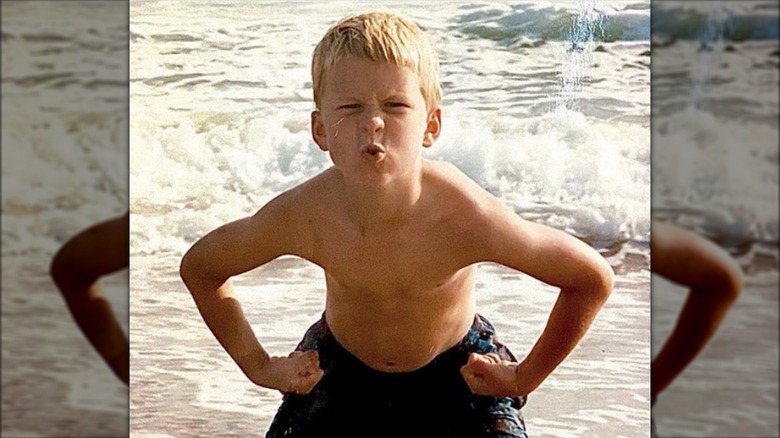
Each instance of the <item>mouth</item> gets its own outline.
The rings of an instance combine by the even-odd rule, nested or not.
[[[377,164],[384,160],[386,153],[386,148],[381,145],[376,143],[372,143],[361,148],[361,155],[365,158]]]

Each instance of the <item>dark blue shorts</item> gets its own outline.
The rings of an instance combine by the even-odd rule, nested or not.
[[[375,370],[367,366],[338,343],[330,331],[324,317],[308,329],[297,350],[317,350],[324,376],[309,394],[286,394],[265,438],[338,437],[429,437],[444,438],[459,437],[482,438],[527,438],[525,424],[520,410],[525,404],[527,398],[479,396],[472,394],[459,371],[471,353],[495,353],[506,360],[517,361],[511,352],[496,339],[494,326],[478,314],[471,329],[460,343],[444,352],[422,368],[407,373],[388,373]]]

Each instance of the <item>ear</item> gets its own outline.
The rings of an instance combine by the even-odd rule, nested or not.
[[[429,118],[424,135],[423,140],[423,147],[431,147],[438,138],[440,134],[441,130],[441,108],[437,108],[429,114]]]
[[[325,125],[322,119],[321,113],[317,109],[311,113],[311,127],[312,135],[313,139],[322,151],[328,151],[328,147],[326,131]]]

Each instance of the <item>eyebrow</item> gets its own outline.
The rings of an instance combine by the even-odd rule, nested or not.
[[[407,95],[405,94],[399,93],[396,93],[392,94],[384,100],[409,100]]]
[[[407,94],[400,92],[394,92],[384,97],[380,100],[409,100],[409,96]],[[335,94],[334,99],[340,101],[360,101],[363,100],[353,95],[341,95]]]

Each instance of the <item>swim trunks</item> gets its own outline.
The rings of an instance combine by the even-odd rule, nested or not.
[[[503,397],[481,396],[472,393],[460,373],[460,368],[466,364],[470,353],[497,353],[503,360],[517,361],[510,351],[496,339],[494,327],[482,316],[476,315],[473,325],[466,335],[458,344],[439,355],[428,364],[414,371],[401,373],[381,372],[367,366],[338,343],[328,327],[324,317],[309,328],[296,351],[317,350],[324,376],[309,394],[286,393],[265,438],[340,437],[419,437],[452,438],[458,437],[481,438],[528,438],[521,410],[526,402],[526,397]]]

